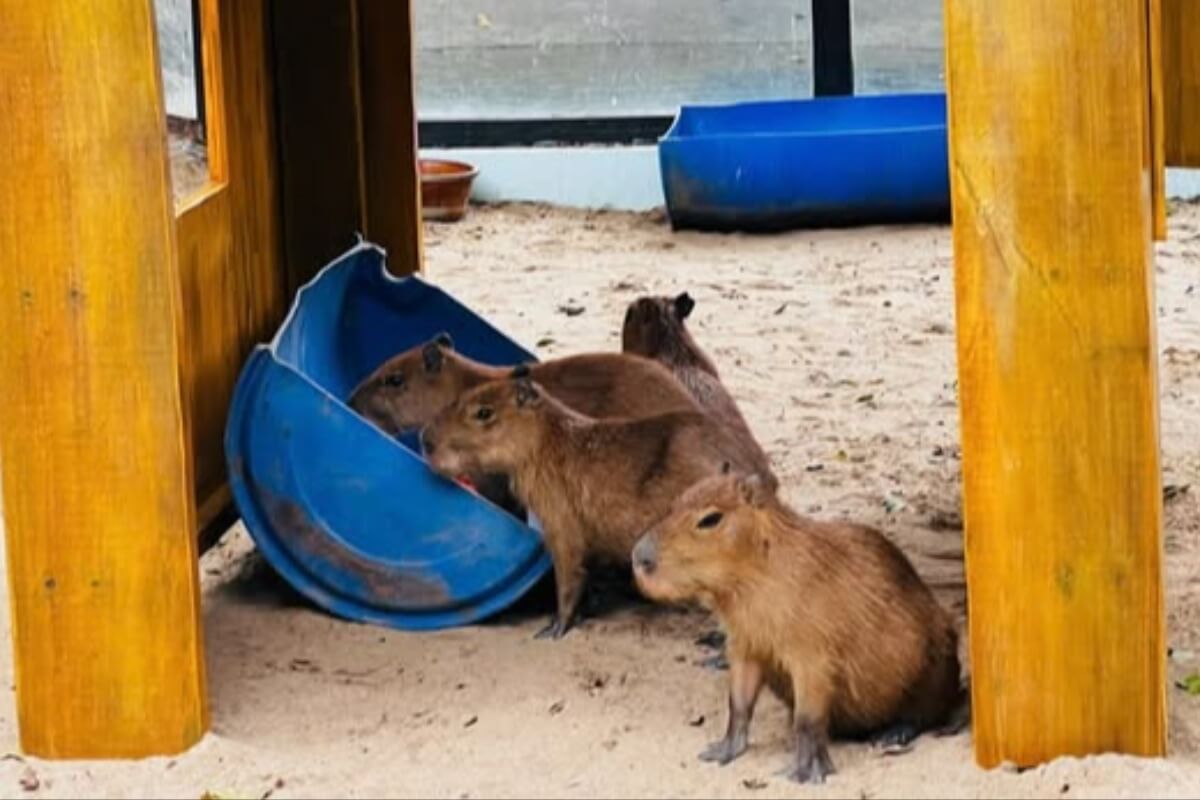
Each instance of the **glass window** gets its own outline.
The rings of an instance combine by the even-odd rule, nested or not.
[[[943,0],[852,0],[852,37],[856,93],[877,94],[944,90]]]
[[[414,0],[417,71],[418,111],[423,119],[468,119],[671,114],[683,103],[736,101],[811,96],[810,0],[477,0]]]
[[[173,190],[177,204],[209,183],[210,174],[204,122],[202,66],[200,60],[195,0],[154,0],[158,33],[159,52],[168,130]]]

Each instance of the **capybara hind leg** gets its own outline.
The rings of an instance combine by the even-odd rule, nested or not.
[[[835,772],[828,750],[827,723],[815,721],[806,715],[797,715],[794,720],[795,742],[795,759],[791,767],[786,770],[786,775],[795,782],[818,784],[824,783],[826,778]]]
[[[539,639],[558,639],[563,637],[573,625],[586,584],[586,574],[583,551],[577,548],[556,546],[547,541],[553,562],[557,593],[557,608],[556,613],[550,624],[535,636]]]
[[[701,753],[700,759],[724,765],[729,763],[746,751],[748,744],[748,732],[755,705],[762,688],[764,680],[762,667],[758,662],[735,656],[730,664],[729,720],[725,737],[712,744]]]

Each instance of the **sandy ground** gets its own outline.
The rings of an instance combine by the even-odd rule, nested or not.
[[[296,600],[256,558],[242,532],[235,530],[202,563],[214,733],[187,755],[131,763],[54,763],[0,759],[0,794],[17,794],[36,777],[36,796],[343,796],[536,797],[699,796],[1183,797],[1200,793],[1200,698],[1170,689],[1172,758],[1156,762],[1116,757],[1065,759],[1023,773],[974,767],[969,736],[921,740],[910,754],[885,758],[863,745],[836,745],[832,755],[840,772],[822,789],[800,789],[775,774],[789,760],[786,712],[775,700],[764,697],[746,757],[723,769],[699,763],[695,756],[724,726],[724,676],[695,665],[706,654],[693,640],[708,628],[702,616],[633,603],[589,621],[559,644],[532,640],[551,605],[543,592],[491,624],[433,634],[407,634],[336,621]],[[616,346],[623,305],[639,293],[689,290],[698,300],[695,334],[711,351],[778,470],[792,504],[816,515],[846,516],[879,526],[902,545],[948,606],[963,610],[950,242],[946,228],[866,229],[759,237],[675,234],[651,216],[510,207],[474,210],[463,223],[428,229],[428,275],[543,356]],[[1165,482],[1196,487],[1167,503],[1167,570],[1173,681],[1200,668],[1200,521],[1200,451],[1195,447],[1200,426],[1200,291],[1200,208],[1183,206],[1172,213],[1172,241],[1160,248],[1158,285]],[[11,691],[0,694],[0,752],[17,750]],[[12,685],[6,630],[0,635],[2,686]],[[559,309],[583,307],[574,317]]]

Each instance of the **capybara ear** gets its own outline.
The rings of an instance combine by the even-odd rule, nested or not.
[[[532,382],[527,379],[518,379],[516,383],[516,403],[518,407],[524,407],[537,405],[540,401],[540,395],[537,389]]]
[[[695,301],[687,292],[683,292],[674,298],[673,305],[676,317],[681,321],[687,319],[695,306]]]
[[[422,355],[425,371],[429,373],[436,373],[440,371],[444,362],[444,354],[442,348],[436,340],[428,343],[422,348]]]
[[[756,508],[762,508],[769,499],[771,492],[770,481],[765,481],[759,474],[751,474],[738,480],[737,486],[739,494],[744,502]]]
[[[531,371],[528,364],[518,364],[512,368],[512,371],[510,377],[515,380],[526,379],[531,376]]]
[[[454,350],[454,343],[451,335],[447,332],[443,331],[434,338],[433,342],[442,348],[448,350]]]

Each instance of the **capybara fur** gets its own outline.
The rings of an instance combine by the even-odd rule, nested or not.
[[[674,297],[647,296],[636,299],[627,309],[622,328],[622,349],[624,353],[638,355],[658,361],[668,368],[687,389],[700,407],[755,450],[758,461],[756,473],[774,480],[769,460],[754,436],[735,401],[723,384],[712,360],[697,344],[685,323],[696,303],[687,292]]]
[[[718,473],[729,464],[745,470],[751,462],[742,444],[699,411],[680,411],[636,419],[594,419],[575,412],[529,378],[496,380],[465,393],[422,432],[422,443],[431,466],[448,477],[465,472],[501,472],[509,475],[515,496],[541,520],[545,542],[553,562],[557,593],[557,612],[551,624],[538,636],[561,637],[572,625],[587,578],[588,564],[599,561],[628,566],[632,548],[639,534],[667,513],[676,497],[701,478]]]
[[[801,782],[820,782],[834,770],[827,750],[828,736],[877,736],[889,744],[903,745],[923,731],[947,724],[962,701],[956,627],[903,554],[879,532],[859,525],[813,521],[791,511],[755,477],[729,474],[706,479],[682,494],[669,514],[639,539],[633,554],[635,577],[644,595],[665,602],[695,601],[715,611],[726,629],[730,669],[729,721],[726,736],[701,753],[704,760],[728,763],[747,749],[749,722],[764,683],[792,707],[796,757],[788,774]]]
[[[515,368],[486,365],[457,352],[449,335],[444,333],[431,340],[392,357],[359,383],[348,400],[350,407],[391,435],[421,428],[466,391],[487,382],[510,376]],[[642,356],[613,353],[588,353],[525,365],[531,377],[567,406],[584,415],[597,418],[646,416],[671,411],[697,409],[692,396],[662,364]]]
[[[359,384],[349,399],[349,406],[391,435],[423,427],[462,393],[481,384],[525,370],[570,407],[590,417],[639,417],[676,410],[694,410],[698,407],[688,392],[661,363],[639,356],[610,353],[583,354],[517,367],[496,367],[477,362],[456,351],[450,335],[443,333],[423,344],[392,357]],[[467,476],[480,494],[520,518],[525,513],[511,495],[506,474],[471,474]]]

